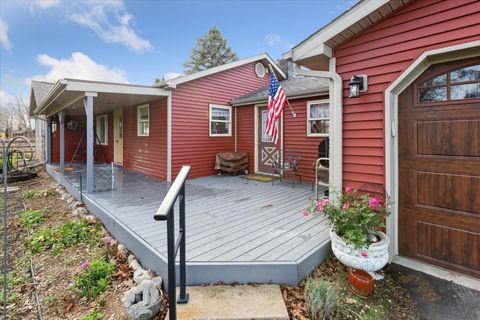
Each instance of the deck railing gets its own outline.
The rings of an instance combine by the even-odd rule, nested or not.
[[[185,219],[185,182],[191,169],[191,166],[183,166],[169,190],[162,203],[153,218],[158,221],[167,221],[167,238],[168,260],[168,285],[169,307],[169,320],[176,320],[176,303],[187,303],[189,297],[186,291],[186,272]],[[180,294],[176,302],[175,300],[176,292],[176,265],[175,261],[179,248],[180,250]],[[177,197],[179,200],[179,233],[176,241],[175,238],[174,207]]]

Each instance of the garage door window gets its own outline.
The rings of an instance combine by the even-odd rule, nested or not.
[[[429,103],[445,101],[455,101],[469,99],[476,99],[480,98],[480,65],[473,65],[466,67],[455,69],[446,73],[438,75],[435,77],[422,82],[417,88],[418,103]]]

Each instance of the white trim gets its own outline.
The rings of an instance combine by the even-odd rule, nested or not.
[[[197,72],[187,75],[178,77],[168,80],[164,81],[157,85],[158,86],[163,87],[176,88],[176,86],[181,84],[187,82],[210,75],[220,72],[224,71],[244,65],[253,62],[260,60],[267,60],[268,62],[283,79],[287,78],[284,72],[283,72],[269,55],[265,53],[261,53],[261,54],[229,63]]]
[[[425,52],[410,65],[385,91],[385,166],[386,190],[394,202],[391,215],[387,217],[387,234],[391,240],[389,249],[390,257],[398,255],[398,203],[399,199],[398,194],[398,140],[397,136],[398,122],[398,96],[404,90],[426,70],[433,64],[469,58],[471,57],[480,56],[480,41],[474,41],[462,44],[446,47]]]
[[[329,137],[331,133],[311,133],[310,122],[310,121],[315,120],[328,120],[330,126],[330,120],[331,108],[330,99],[323,99],[321,100],[317,100],[307,101],[307,116],[306,129],[307,137]],[[328,103],[329,107],[329,117],[327,118],[319,118],[311,119],[310,116],[310,109],[311,105],[316,104],[326,104],[324,103]]]
[[[108,114],[104,114],[100,115],[97,115],[95,120],[95,129],[96,135],[95,144],[98,145],[107,146],[108,144]],[[98,124],[100,119],[105,119],[102,121],[105,121],[104,132],[105,142],[103,142],[99,141],[98,128]]]
[[[167,178],[167,182],[171,182],[172,178],[172,95],[171,91],[169,95],[167,98],[167,174],[166,172]]]
[[[148,137],[150,134],[150,105],[148,104],[143,104],[136,107],[136,116],[137,132],[137,136],[142,137]],[[139,113],[140,109],[144,109],[147,108],[148,114],[148,119],[146,120],[139,120]],[[148,133],[141,133],[140,130],[140,126],[139,126],[141,122],[147,122],[148,124]]]
[[[480,279],[475,278],[465,275],[449,270],[415,260],[399,256],[395,256],[392,262],[403,266],[412,269],[431,275],[438,278],[453,282],[459,285],[475,290],[480,291]]]
[[[234,149],[236,153],[237,151],[237,107],[234,107],[235,112],[234,115],[234,145]]]
[[[210,104],[209,107],[209,124],[208,122],[209,128],[209,137],[231,137],[232,135],[232,107],[230,106],[220,105],[214,104]],[[212,133],[211,130],[211,126],[212,122],[228,123],[228,133],[226,134],[220,134]],[[229,112],[229,120],[212,120],[212,109],[214,108],[228,110]]]

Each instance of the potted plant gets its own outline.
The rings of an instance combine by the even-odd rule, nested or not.
[[[346,187],[343,193],[339,195],[337,199],[332,202],[327,198],[316,201],[312,201],[309,210],[304,211],[304,215],[315,214],[322,214],[326,216],[331,227],[330,231],[332,250],[334,254],[342,263],[351,268],[355,269],[359,269],[370,272],[374,272],[384,267],[388,261],[388,253],[389,239],[385,233],[379,230],[385,226],[385,219],[390,213],[390,204],[387,196],[383,200],[355,190],[350,187]]]

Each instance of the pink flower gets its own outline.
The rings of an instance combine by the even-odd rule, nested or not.
[[[304,210],[303,213],[303,214],[305,217],[309,215],[309,211],[308,210]]]
[[[326,198],[323,200],[323,204],[324,206],[329,204],[330,203],[328,198]]]
[[[361,251],[361,254],[363,257],[367,257],[367,252],[365,251]]]
[[[369,200],[369,204],[370,208],[375,209],[379,204],[379,200],[376,198],[370,198]]]
[[[353,190],[352,187],[348,186],[345,188],[345,193],[352,193]]]
[[[344,208],[344,210],[349,208],[350,207],[350,203],[349,202],[345,202],[342,207],[343,210]]]
[[[84,261],[81,265],[81,269],[85,270],[86,269],[90,266],[89,265],[88,261]]]

